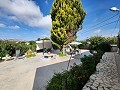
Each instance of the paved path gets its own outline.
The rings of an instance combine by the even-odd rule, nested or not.
[[[56,57],[56,59],[46,60],[41,58],[42,54],[38,54],[36,57],[23,60],[22,59],[14,61],[8,61],[0,63],[0,90],[34,90],[32,89],[38,90],[42,90],[46,89],[43,87],[45,86],[47,81],[51,78],[54,72],[56,71],[58,72],[63,70],[61,69],[66,69],[67,63],[68,59],[69,61],[70,56],[64,57]],[[80,62],[79,59],[80,58],[79,55],[78,56],[74,56],[72,59],[71,64],[75,62]],[[82,51],[82,53],[87,54],[89,54],[88,51],[84,51],[86,50]],[[40,88],[41,88],[42,86],[42,89],[37,89]]]

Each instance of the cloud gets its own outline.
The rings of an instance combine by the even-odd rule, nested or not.
[[[7,25],[0,23],[0,28],[5,27]]]
[[[99,29],[93,32],[97,34],[101,32],[101,30]]]
[[[12,20],[17,20],[17,19],[27,25],[33,27],[45,27],[50,28],[51,26],[51,17],[50,15],[44,16],[43,17],[43,13],[40,11],[40,7],[35,4],[35,2],[27,0],[0,0],[0,7],[4,13],[11,15],[13,15],[8,18]]]
[[[18,18],[15,16],[8,16],[7,18],[11,20],[18,21]]]
[[[45,3],[46,4],[48,4],[48,1],[46,0]]]
[[[49,37],[49,35],[45,34],[44,35],[40,35],[42,38]]]
[[[14,29],[19,29],[20,27],[16,25],[14,26],[9,26],[9,28]]]

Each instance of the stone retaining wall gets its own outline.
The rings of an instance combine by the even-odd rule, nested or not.
[[[108,53],[106,53],[103,55],[101,61],[100,59],[100,63],[98,63],[96,67],[96,71],[95,73],[91,75],[89,80],[83,88],[82,90],[120,90],[120,87],[119,78],[116,65],[114,53],[106,52]]]

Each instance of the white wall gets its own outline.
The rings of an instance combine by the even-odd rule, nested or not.
[[[36,50],[37,50],[43,49],[43,40],[39,41],[36,41]],[[48,40],[44,40],[44,48],[52,48],[52,41]]]

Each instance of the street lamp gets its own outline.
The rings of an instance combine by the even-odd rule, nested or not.
[[[113,7],[108,10],[115,12],[118,11],[119,13],[120,9],[117,8],[117,7]]]
[[[120,14],[119,16],[119,20],[118,18],[119,22],[119,26],[118,39],[118,49],[117,53],[119,53],[120,55]],[[116,7],[113,7],[108,10],[115,12],[118,12],[118,15],[120,13],[120,9]]]

